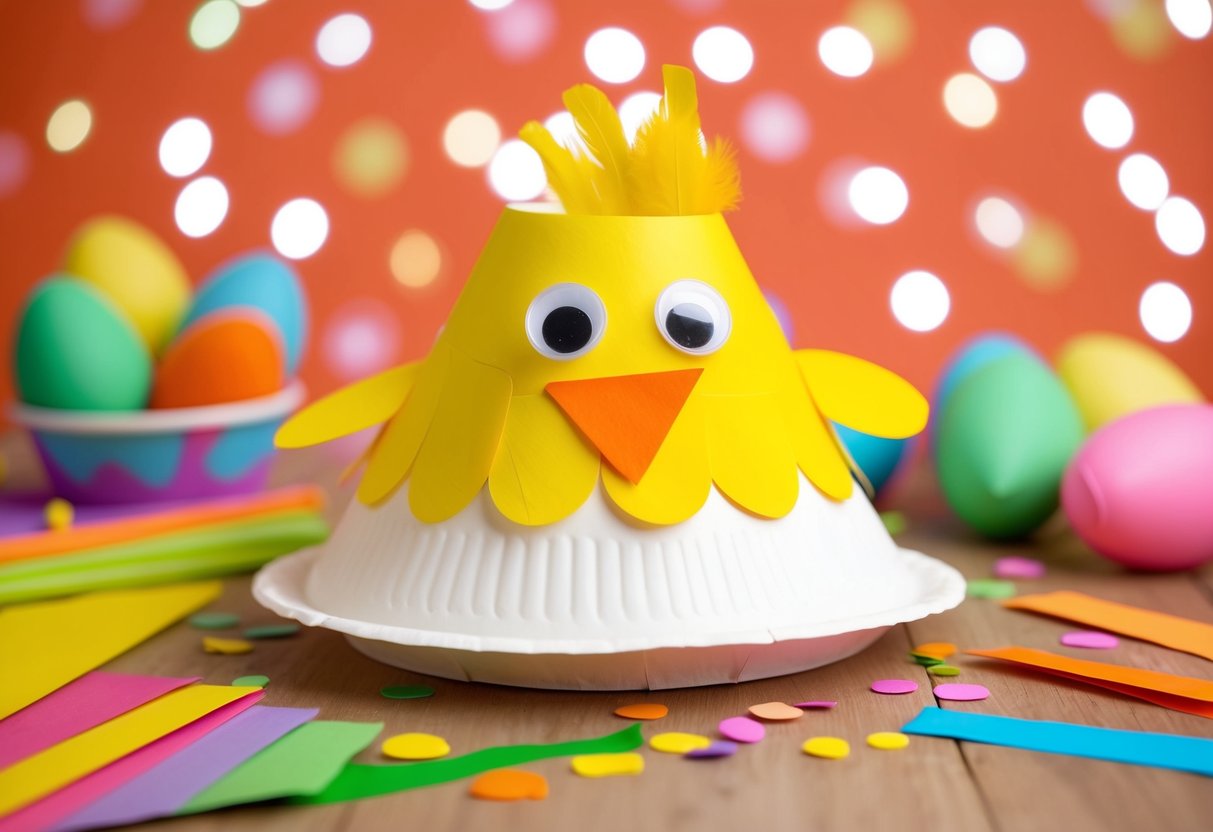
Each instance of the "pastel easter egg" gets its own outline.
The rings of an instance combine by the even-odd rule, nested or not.
[[[1029,354],[1013,353],[982,366],[960,382],[941,406],[935,452],[940,483],[949,505],[972,528],[993,538],[1011,538],[1026,535],[1046,520],[1057,508],[1061,476],[1083,438],[1081,419],[1063,384],[1045,365]]]
[[[938,409],[951,394],[959,383],[982,367],[994,361],[1012,354],[1036,355],[1035,351],[1027,344],[1015,336],[1007,333],[993,332],[977,336],[967,341],[958,348],[945,366],[937,383],[934,398],[934,406]]]
[[[907,444],[907,440],[882,438],[860,432],[836,423],[834,427],[845,448],[874,489],[879,492],[892,476],[902,458]]]
[[[1213,558],[1213,405],[1168,405],[1137,412],[1106,424],[1090,436],[1067,469],[1062,488],[1062,505],[1075,532],[1095,551],[1130,568],[1154,571],[1169,571],[1195,567]]]
[[[1128,338],[1108,333],[1089,333],[1073,338],[1063,346],[1056,363],[1058,373],[1074,399],[1088,430],[1094,430],[1109,422],[1134,412],[1167,404],[1192,404],[1206,401],[1199,389],[1177,366],[1157,350]]]
[[[174,253],[149,230],[131,220],[115,216],[103,216],[92,220],[80,228],[69,245],[65,265],[66,271],[93,285],[121,309],[153,355],[157,355],[176,331],[189,303],[191,288],[186,272]]]
[[[151,360],[144,343],[118,307],[94,287],[70,276],[58,276],[42,281],[30,295],[19,322],[13,352],[14,374],[21,401],[39,407],[78,410],[115,411],[140,409],[146,404],[152,373]]]
[[[196,321],[168,346],[158,366],[150,401],[152,408],[177,408],[210,405],[265,396],[280,390],[285,384],[283,346],[276,328],[268,317],[253,309],[233,308],[213,313]]]
[[[255,253],[235,259],[217,269],[200,287],[182,326],[189,327],[196,321],[218,310],[231,307],[248,307],[258,309],[272,320],[281,334],[285,348],[287,375],[294,375],[306,345],[308,330],[308,311],[305,295],[295,271],[284,261],[268,253]]]

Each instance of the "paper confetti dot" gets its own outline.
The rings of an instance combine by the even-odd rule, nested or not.
[[[998,579],[976,579],[968,581],[967,588],[967,596],[974,598],[1001,600],[1016,596],[1016,587],[1012,582]]]
[[[944,659],[931,655],[915,652],[909,654],[912,661],[921,666],[928,667],[944,663]]]
[[[931,642],[918,645],[914,648],[913,653],[918,654],[945,659],[955,654],[958,648],[955,644],[946,642]]]
[[[641,774],[644,770],[644,758],[639,754],[632,752],[574,756],[571,762],[571,769],[580,776],[588,778],[595,778]]]
[[[264,675],[247,675],[236,678],[230,684],[235,687],[256,687],[265,688],[269,683],[269,677]]]
[[[383,697],[390,699],[397,699],[401,700],[427,698],[434,695],[435,692],[433,688],[422,685],[399,685],[397,686],[389,686],[382,688],[380,692]]]
[[[918,689],[918,685],[915,681],[900,679],[886,679],[874,681],[871,685],[871,690],[877,693],[889,695],[896,695],[912,693]]]
[[[726,739],[746,743],[755,743],[761,741],[765,736],[765,727],[760,723],[748,717],[739,716],[725,719],[719,723],[718,730]]]
[[[1094,649],[1111,649],[1120,645],[1117,637],[1106,633],[1090,631],[1074,631],[1063,634],[1060,638],[1060,643],[1065,646],[1077,648]]]
[[[245,629],[243,634],[246,638],[253,639],[268,639],[288,637],[299,632],[300,628],[299,624],[287,623],[280,624],[264,625]]]
[[[831,709],[838,705],[837,701],[823,700],[810,700],[794,703],[793,707],[800,709]]]
[[[653,750],[661,752],[681,755],[695,749],[706,748],[712,744],[712,740],[707,737],[701,735],[679,732],[667,732],[655,735],[650,739],[649,744]]]
[[[731,756],[736,753],[738,746],[736,743],[725,740],[718,740],[712,742],[708,747],[693,749],[685,754],[684,757],[690,759],[713,759]]]
[[[70,528],[74,521],[74,506],[69,502],[61,498],[53,498],[47,502],[44,508],[44,517],[47,528],[52,531],[60,531]]]
[[[935,676],[942,677],[954,677],[959,675],[960,671],[957,667],[945,664],[939,664],[927,668],[927,672]]]
[[[902,512],[894,511],[886,511],[880,513],[880,517],[888,533],[894,536],[906,531],[907,526],[906,518]]]
[[[808,755],[828,759],[844,759],[850,754],[850,747],[848,742],[840,738],[834,737],[812,737],[802,745],[802,751]]]
[[[996,559],[993,569],[993,573],[997,578],[1006,579],[1037,579],[1043,577],[1046,572],[1045,566],[1041,561],[1030,558],[1014,556]]]
[[[905,748],[909,745],[909,737],[904,734],[897,732],[875,732],[867,736],[866,740],[868,745],[874,749],[885,750],[897,750]]]
[[[233,628],[239,624],[240,620],[239,616],[233,613],[221,612],[201,612],[193,615],[188,620],[190,625],[198,629],[213,630]]]
[[[226,639],[207,636],[203,638],[202,645],[205,652],[214,654],[231,655],[241,655],[253,652],[254,646],[251,642],[240,639]]]
[[[668,707],[662,704],[652,703],[639,703],[619,707],[613,712],[617,716],[627,719],[647,721],[661,719],[668,715],[669,711]]]
[[[473,781],[469,789],[469,795],[480,799],[502,801],[513,801],[525,799],[542,800],[548,796],[548,782],[542,775],[531,772],[507,769],[501,769],[482,774]]]
[[[747,709],[750,714],[761,719],[773,721],[785,721],[799,718],[804,715],[801,709],[782,702],[768,702],[751,706]]]
[[[381,744],[381,751],[383,755],[394,759],[405,760],[428,760],[443,757],[450,753],[450,747],[446,740],[438,736],[425,733],[403,733],[388,738]]]
[[[989,697],[989,691],[986,687],[976,684],[947,683],[936,686],[933,692],[937,698],[952,701],[972,701],[983,700]]]

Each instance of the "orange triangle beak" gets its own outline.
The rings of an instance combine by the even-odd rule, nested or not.
[[[656,373],[554,382],[544,388],[571,420],[618,472],[634,484],[639,482],[650,465],[702,373],[701,368]]]

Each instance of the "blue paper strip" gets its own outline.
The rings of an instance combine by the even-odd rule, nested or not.
[[[1183,771],[1213,777],[1213,740],[1170,734],[1131,731],[1060,722],[1029,720],[993,715],[965,713],[927,707],[902,729],[905,733],[949,738],[995,745]]]

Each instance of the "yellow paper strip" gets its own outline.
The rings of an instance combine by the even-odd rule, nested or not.
[[[46,796],[229,703],[261,689],[256,687],[196,685],[172,692],[0,771],[0,815],[7,814]]]
[[[6,717],[115,657],[218,597],[222,584],[212,581],[144,589],[92,593],[65,600],[23,605],[0,610],[0,668],[4,668],[4,680],[0,687],[0,718]]]

